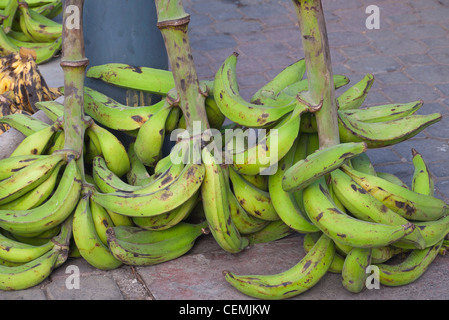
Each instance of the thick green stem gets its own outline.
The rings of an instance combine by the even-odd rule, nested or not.
[[[209,129],[209,125],[205,108],[206,88],[201,88],[198,77],[189,40],[188,27],[190,20],[190,15],[184,11],[181,0],[155,0],[156,4],[158,17],[158,26],[163,36],[167,51],[171,68],[173,73],[181,108],[186,120],[186,125],[188,129],[192,129],[195,122],[200,123],[202,131]]]
[[[88,60],[85,56],[84,44],[83,25],[82,21],[84,0],[65,0],[63,12],[63,39],[61,64],[64,74],[64,93],[65,97],[64,104],[64,121],[65,143],[65,149],[75,151],[79,156],[78,165],[84,177],[83,151],[84,137],[87,124],[84,115],[84,87],[85,71],[88,64]]]
[[[320,140],[320,148],[326,148],[340,143],[338,123],[338,111],[336,102],[329,43],[323,10],[321,0],[293,0],[299,21],[305,58],[307,67],[307,75],[309,83],[309,88],[308,97],[315,106],[321,106],[321,108],[316,114],[316,118]]]

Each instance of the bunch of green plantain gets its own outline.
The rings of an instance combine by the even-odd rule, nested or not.
[[[214,81],[204,81],[209,119],[218,129],[236,128],[225,124],[224,119],[229,119],[241,129],[268,129],[265,139],[232,155],[233,162],[228,165],[219,164],[211,148],[201,147],[201,164],[173,164],[170,155],[162,153],[164,133],[184,127],[174,86],[173,75],[167,71],[116,64],[92,67],[86,75],[114,85],[161,95],[162,100],[150,106],[127,107],[90,88],[85,88],[85,112],[104,126],[132,134],[135,138],[128,151],[132,167],[125,180],[112,173],[102,157],[93,157],[93,179],[97,187],[90,195],[92,201],[106,210],[127,218],[130,225],[105,230],[112,255],[124,264],[147,265],[159,261],[149,249],[153,242],[153,235],[178,228],[200,204],[201,214],[208,224],[206,228],[224,251],[237,254],[257,243],[274,241],[296,233],[305,235],[308,241],[307,256],[294,268],[280,275],[266,276],[239,276],[227,270],[225,279],[246,294],[264,299],[283,299],[295,296],[311,288],[329,271],[341,273],[343,286],[352,292],[361,292],[365,286],[366,268],[373,263],[386,272],[381,272],[381,283],[388,285],[402,285],[418,279],[438,253],[441,242],[449,232],[447,204],[433,196],[433,182],[421,155],[415,149],[413,153],[416,170],[413,188],[408,188],[399,178],[387,173],[376,172],[366,153],[369,149],[386,147],[409,139],[442,118],[439,114],[423,116],[415,114],[423,105],[422,101],[362,108],[375,78],[370,74],[338,96],[340,134],[342,143],[331,148],[321,149],[313,113],[319,110],[304,103],[301,94],[308,90],[305,61],[300,60],[289,66],[257,92],[249,103],[239,95],[236,71],[237,54],[232,54],[218,71]],[[391,275],[384,263],[400,254],[411,254],[407,264],[397,264],[395,275]],[[271,159],[267,148],[276,137],[276,160],[268,164],[256,161],[259,154]],[[347,76],[335,75],[335,90],[350,84]],[[419,266],[410,273],[405,272],[413,263]],[[190,239],[195,239],[202,233],[196,230]],[[125,228],[130,235],[123,239]],[[141,235],[148,235],[148,240],[142,240]],[[225,143],[222,150],[230,150]]]
[[[0,3],[0,55],[5,56],[19,52],[20,48],[26,48],[35,52],[35,59],[38,65],[49,61],[59,53],[62,47],[62,24],[53,20],[62,13],[63,4],[62,0],[47,0],[43,1],[29,0],[24,1],[14,0],[2,0]]]
[[[49,256],[54,244],[62,242],[67,256],[80,257],[99,270],[113,270],[123,265],[150,266],[179,258],[189,252],[201,237],[210,236],[228,254],[243,253],[253,245],[275,241],[296,234],[303,235],[305,254],[295,266],[279,274],[267,275],[240,275],[232,271],[224,271],[224,279],[243,294],[260,299],[288,299],[310,290],[328,273],[342,274],[342,287],[355,294],[366,289],[367,268],[374,265],[380,269],[380,282],[386,286],[406,285],[420,278],[439,253],[444,252],[443,242],[449,232],[449,205],[435,196],[433,179],[421,154],[413,148],[413,184],[408,186],[396,176],[376,171],[367,154],[368,150],[392,146],[412,138],[442,118],[440,114],[418,115],[423,101],[367,107],[364,103],[375,80],[371,73],[345,90],[351,79],[343,75],[335,75],[332,82],[338,95],[336,99],[340,144],[325,148],[321,145],[316,116],[323,106],[310,103],[305,59],[301,59],[287,67],[246,101],[240,93],[237,72],[238,53],[233,53],[225,60],[212,81],[197,81],[204,104],[195,107],[205,109],[207,126],[220,134],[212,139],[204,132],[182,140],[182,133],[189,133],[188,114],[183,112],[181,95],[177,92],[189,79],[179,79],[170,71],[120,64],[108,64],[91,67],[85,75],[115,86],[155,95],[154,102],[141,106],[124,105],[91,88],[84,87],[85,131],[82,154],[66,149],[64,104],[53,101],[42,101],[35,104],[54,123],[50,125],[25,114],[16,114],[1,118],[1,122],[23,133],[25,138],[7,159],[0,160],[0,229],[5,249],[1,257],[7,274],[15,274],[14,283],[24,283],[19,286],[0,286],[12,290],[34,285],[35,279],[14,265],[45,257],[52,267],[65,260],[57,254]],[[127,148],[112,131],[122,132],[134,139]],[[63,234],[67,240],[66,227],[70,230],[70,243],[53,239]],[[28,249],[34,254],[23,260],[19,249]],[[169,151],[165,148],[173,133],[177,138]],[[43,271],[40,281],[49,275],[51,268]],[[400,256],[407,256],[402,262],[390,263]],[[249,138],[257,132],[255,142]]]
[[[83,167],[90,184],[80,183],[72,153],[64,150],[64,105],[54,101],[35,104],[55,123],[50,125],[26,115],[12,115],[2,120],[26,136],[9,158],[2,160],[0,178],[6,192],[0,199],[0,226],[6,241],[39,247],[48,245],[49,236],[55,236],[66,219],[73,216],[71,254],[81,257],[98,269],[111,270],[123,265],[148,266],[175,259],[187,253],[201,236],[211,236],[223,250],[231,254],[242,252],[254,244],[278,240],[293,234],[302,234],[307,255],[292,269],[276,275],[238,275],[230,271],[225,272],[226,280],[245,294],[263,299],[287,299],[310,289],[328,272],[341,273],[343,286],[351,292],[361,292],[365,286],[367,265],[376,265],[381,269],[381,283],[387,286],[407,284],[419,278],[440,251],[443,239],[449,232],[448,205],[434,196],[432,178],[421,155],[413,149],[415,169],[413,186],[407,187],[398,177],[375,171],[366,153],[368,149],[395,144],[410,138],[440,119],[441,115],[415,116],[423,102],[360,108],[374,77],[368,75],[338,97],[340,125],[343,143],[331,148],[321,149],[314,122],[315,107],[304,104],[300,96],[307,87],[304,60],[300,60],[285,69],[256,93],[250,103],[239,97],[235,70],[237,55],[233,53],[218,72],[215,81],[202,81],[207,97],[205,105],[210,121],[217,129],[236,128],[225,124],[226,118],[246,129],[266,129],[268,133],[261,141],[234,154],[230,165],[219,164],[212,148],[181,142],[167,154],[162,151],[166,133],[185,128],[171,72],[116,64],[93,67],[86,74],[119,86],[142,90],[142,82],[146,91],[160,96],[160,101],[148,106],[133,107],[125,106],[90,88],[85,88],[85,111],[90,120],[85,135]],[[173,162],[173,153],[180,148],[194,150],[197,146],[202,162]],[[111,130],[122,131],[135,138],[127,150]],[[348,77],[336,75],[334,88],[339,89],[349,84]],[[384,263],[400,255],[408,254],[407,261],[393,266]],[[379,130],[394,132],[389,139],[378,140]],[[273,161],[268,164],[251,157],[262,153]],[[270,157],[271,140],[276,141],[277,157]],[[348,121],[360,130],[356,134],[345,125]],[[4,264],[14,263],[15,257],[3,256]],[[366,123],[373,131],[361,130]],[[227,141],[221,151],[229,150]]]

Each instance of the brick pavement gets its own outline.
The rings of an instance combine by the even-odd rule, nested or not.
[[[422,99],[426,103],[419,113],[426,114],[436,112],[449,116],[449,0],[378,0],[374,1],[356,0],[323,0],[331,48],[334,73],[347,75],[354,84],[368,72],[375,74],[376,80],[365,106],[411,101]],[[124,267],[110,272],[97,271],[82,260],[70,260],[67,265],[77,265],[81,273],[81,290],[66,290],[66,265],[55,271],[53,275],[39,287],[15,293],[0,292],[0,299],[30,299],[55,300],[110,299],[114,300],[169,299],[247,299],[226,285],[220,273],[224,267],[233,267],[235,271],[264,273],[279,272],[299,261],[304,253],[301,249],[302,236],[295,236],[276,243],[257,246],[237,255],[226,254],[209,238],[202,239],[188,255],[163,265],[145,268]],[[238,76],[243,96],[247,98],[286,66],[302,57],[301,41],[296,18],[291,1],[271,0],[184,0],[185,9],[192,15],[190,34],[195,60],[200,78],[211,79],[225,58],[235,51],[239,53]],[[412,146],[423,154],[436,181],[436,195],[449,201],[449,120],[445,116],[441,122],[429,128],[411,140],[396,146],[368,152],[378,170],[396,174],[409,184],[412,172],[411,151]],[[403,288],[386,288],[377,292],[365,292],[359,295],[351,295],[343,290],[336,275],[329,275],[315,288],[296,299],[449,299],[447,257],[438,257],[427,273],[416,283]],[[372,4],[379,6],[381,22],[380,30],[367,30],[365,8]],[[44,74],[51,75],[53,81],[58,71],[53,64],[41,67]]]

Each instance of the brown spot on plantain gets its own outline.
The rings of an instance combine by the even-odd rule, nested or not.
[[[405,207],[405,203],[400,201],[395,201],[395,206],[400,209],[401,209]]]
[[[304,272],[311,266],[312,262],[311,260],[307,260],[303,267],[302,272]]]
[[[349,157],[353,157],[355,154],[351,152],[347,152],[349,153],[342,154],[339,159],[345,159]]]
[[[135,121],[137,123],[141,124],[145,123],[144,119],[140,116],[134,116],[132,117],[133,121]]]
[[[160,196],[160,198],[162,201],[166,201],[171,199],[173,195],[173,193],[169,191],[165,192]]]
[[[416,208],[407,204],[406,207],[406,215],[412,216],[412,215],[416,213]]]

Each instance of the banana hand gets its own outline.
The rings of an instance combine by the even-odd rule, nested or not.
[[[368,248],[385,247],[399,240],[414,231],[415,226],[411,223],[398,226],[394,226],[376,223],[368,222],[354,218],[341,211],[332,200],[325,179],[321,178],[306,188],[303,193],[305,209],[311,221],[319,227],[322,232],[335,241],[352,247],[363,248]]]
[[[108,228],[108,243],[111,251],[115,257],[126,265],[139,266],[146,266],[155,265],[175,259],[187,253],[193,246],[195,242],[201,235],[205,234],[206,223],[201,223],[197,225],[182,223],[172,228],[164,231],[151,231],[135,228],[134,235],[122,238],[119,233],[116,232],[116,228]],[[158,240],[154,242],[153,233],[157,233]]]
[[[361,173],[347,166],[343,166],[342,169],[347,174],[365,190],[381,202],[387,207],[408,220],[425,221],[432,221],[437,220],[449,213],[449,207],[445,202],[432,196],[420,194],[413,191],[397,185],[381,178]]]
[[[217,73],[214,83],[214,97],[217,104],[223,114],[229,119],[234,122],[247,127],[257,128],[264,127],[275,122],[280,119],[285,115],[293,110],[297,102],[295,98],[288,102],[275,103],[268,105],[258,105],[249,103],[242,98],[240,94],[236,76],[237,54],[233,53],[224,63]]]
[[[348,160],[365,152],[367,149],[365,143],[343,143],[335,146],[320,150],[310,155],[304,160],[302,160],[290,167],[285,173],[282,184],[284,191],[289,192],[298,191],[303,189],[318,179],[339,168]]]
[[[315,286],[324,276],[327,272],[334,258],[335,252],[335,247],[333,241],[324,235],[316,242],[316,244],[299,263],[290,269],[279,274],[271,275],[237,275],[233,272],[225,271],[225,279],[235,288],[246,295],[259,299],[270,300],[278,300],[287,299],[301,294]]]

